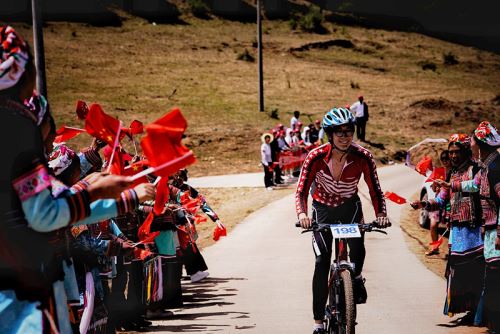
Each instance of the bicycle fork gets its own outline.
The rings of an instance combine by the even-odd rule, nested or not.
[[[329,298],[335,297],[335,300],[331,304],[327,306],[325,311],[327,319],[336,323],[338,320],[340,314],[340,310],[336,309],[336,305],[339,305],[340,301],[340,297],[338,293],[333,296],[330,295],[333,287],[335,287],[335,292],[339,291],[341,283],[340,273],[346,270],[350,271],[352,279],[354,276],[354,264],[343,260],[338,263],[335,261],[331,266],[331,272],[328,284]]]

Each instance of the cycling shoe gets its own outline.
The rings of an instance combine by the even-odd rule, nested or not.
[[[367,291],[364,284],[366,280],[362,277],[360,277],[354,279],[354,288],[353,286],[354,293],[354,297],[356,304],[362,304],[366,303],[367,299]]]

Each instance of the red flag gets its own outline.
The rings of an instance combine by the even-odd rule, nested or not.
[[[149,257],[154,255],[153,254],[153,253],[148,250],[144,250],[139,248],[135,248],[134,251],[134,257],[137,259],[144,260]]]
[[[114,143],[118,130],[120,127],[120,123],[117,119],[112,117],[108,115],[104,112],[99,104],[91,104],[87,116],[85,120],[85,128],[88,133],[92,136],[101,140],[107,143],[113,147]],[[123,137],[120,135],[120,139]]]
[[[145,166],[149,165],[148,164],[147,160],[141,160],[131,165],[127,166],[123,169],[122,175],[127,176],[132,176],[144,170]],[[149,182],[146,176],[144,176],[134,181],[131,187],[132,188],[140,184]]]
[[[200,209],[201,205],[201,200],[198,196],[198,198],[192,198],[189,196],[189,192],[184,192],[180,197],[180,201],[183,208],[193,215],[195,215],[198,210]]]
[[[135,121],[132,121],[129,128],[125,128],[121,130],[130,135],[134,135],[141,134],[144,132],[144,128],[143,123],[137,120],[133,120]]]
[[[131,133],[134,135],[138,134],[142,134],[144,132],[144,128],[143,123],[137,120],[135,120],[131,122],[130,127]]]
[[[427,179],[425,182],[430,182],[436,180],[445,180],[446,176],[446,171],[445,167],[437,167],[439,168],[434,168],[431,174]]]
[[[225,227],[223,226],[219,226],[219,224],[217,224],[213,232],[213,239],[214,241],[218,241],[219,240],[221,236],[227,236],[227,232]]]
[[[155,174],[161,176],[168,176],[189,165],[194,163],[196,160],[192,152],[181,143],[182,136],[187,126],[187,122],[178,108],[174,108],[172,111],[156,121],[146,126],[146,131],[147,135],[141,140],[141,146],[145,155],[148,159],[151,166],[155,168]]]
[[[115,150],[115,152],[111,166],[107,172],[111,174],[118,175],[125,175],[124,172],[125,167],[124,158],[125,154],[117,147]],[[113,150],[112,146],[108,145],[107,145],[102,150],[105,160],[106,160],[108,164],[110,160],[112,155]]]
[[[119,175],[123,175],[124,167],[124,163],[123,154],[118,147],[115,151],[115,154],[111,163],[111,165],[108,170],[109,174]],[[109,158],[108,161],[109,163]]]
[[[407,202],[408,201],[404,198],[400,196],[395,193],[387,191],[386,191],[384,195],[384,197],[398,204],[403,204]]]
[[[194,221],[197,225],[198,224],[202,223],[207,222],[207,217],[205,216],[199,215],[201,214],[196,214],[194,218]]]
[[[153,210],[156,215],[160,215],[162,213],[166,203],[168,202],[170,194],[170,191],[167,177],[162,177],[159,182],[156,188],[156,194],[155,199],[154,210]]]
[[[427,156],[424,156],[417,164],[415,168],[416,171],[421,174],[425,176],[427,175],[427,171],[431,171],[432,169],[432,158]]]
[[[140,227],[138,231],[138,236],[141,241],[146,242],[151,242],[158,236],[160,232],[155,232],[151,233],[150,230],[151,224],[155,216],[156,215],[160,215],[163,211],[163,209],[169,198],[170,193],[168,185],[168,178],[161,178],[157,186],[155,202],[153,212],[150,212],[143,224]]]
[[[89,111],[89,109],[86,103],[86,102],[79,100],[77,102],[76,109],[76,113],[78,118],[82,120],[85,120],[87,115]]]
[[[65,142],[70,139],[75,137],[86,130],[72,127],[62,126],[61,128],[56,131],[56,137],[54,141],[54,143],[60,143]]]
[[[430,242],[429,244],[432,248],[432,250],[434,250],[438,249],[441,245],[443,243],[445,234],[449,232],[449,228],[447,228],[439,238],[438,240],[434,242]]]

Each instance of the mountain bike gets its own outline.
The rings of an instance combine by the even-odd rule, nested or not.
[[[374,220],[372,223],[364,224],[325,224],[320,224],[313,222],[312,227],[301,232],[304,233],[331,230],[335,243],[335,247],[331,250],[336,254],[332,254],[333,261],[331,265],[330,275],[328,283],[328,302],[325,309],[326,331],[330,334],[354,334],[356,321],[356,306],[353,289],[354,279],[354,264],[349,261],[347,246],[347,238],[361,238],[361,232],[377,232],[387,234],[387,232],[381,230]],[[296,226],[301,227],[297,221]]]

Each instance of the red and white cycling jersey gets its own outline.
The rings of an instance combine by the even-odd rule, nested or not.
[[[362,173],[368,186],[370,195],[376,214],[386,214],[386,206],[384,197],[379,182],[376,170],[376,165],[372,155],[368,150],[356,144],[352,144],[347,155],[346,161],[338,181],[334,179],[329,166],[329,162],[331,158],[331,144],[327,143],[311,151],[307,156],[303,164],[296,192],[296,209],[297,215],[301,213],[307,213],[307,199],[310,188],[313,184],[313,189],[312,198],[316,201],[331,207],[339,206],[358,192],[358,184]]]

